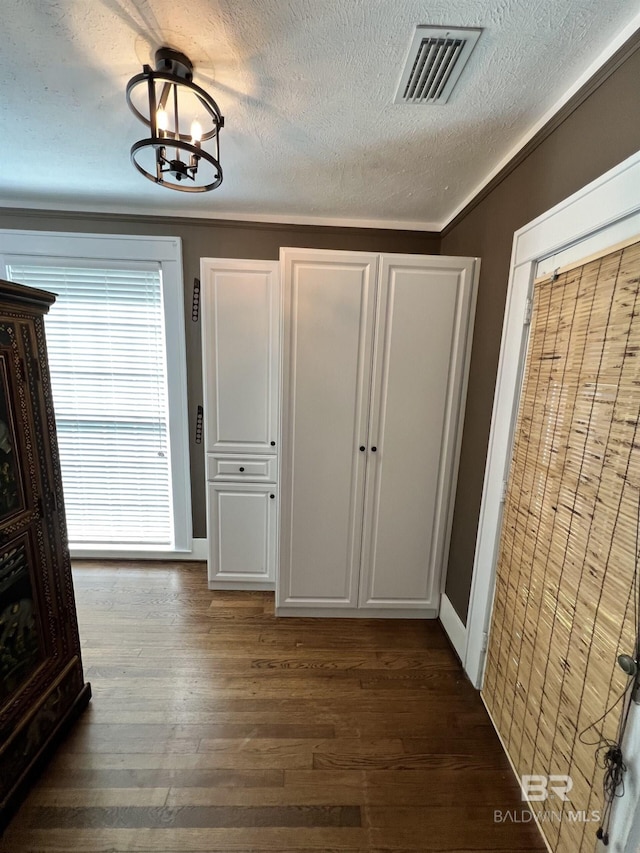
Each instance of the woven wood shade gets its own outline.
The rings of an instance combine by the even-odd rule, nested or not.
[[[561,820],[547,819],[540,824],[551,849],[560,853],[592,852],[599,823],[569,820],[568,811],[602,810],[602,771],[596,766],[595,747],[582,743],[578,735],[605,712],[623,692],[628,682],[616,663],[618,653],[633,653],[636,637],[634,582],[640,493],[640,435],[638,428],[640,397],[640,242],[549,279],[536,281],[528,354],[505,504],[497,570],[497,581],[483,696],[518,774],[570,774],[574,783],[567,802],[555,798],[534,805],[563,815]],[[604,723],[604,734],[614,739],[622,707],[621,701]]]

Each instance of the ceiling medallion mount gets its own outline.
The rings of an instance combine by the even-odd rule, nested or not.
[[[150,129],[150,135],[134,143],[131,149],[131,159],[137,170],[154,183],[182,192],[206,192],[216,188],[223,182],[219,154],[219,131],[224,125],[224,119],[216,102],[205,90],[193,83],[193,65],[186,55],[167,47],[161,47],[155,54],[155,71],[148,65],[143,65],[143,71],[129,80],[126,90],[127,103],[136,117]],[[203,147],[203,143],[211,143],[213,154]]]

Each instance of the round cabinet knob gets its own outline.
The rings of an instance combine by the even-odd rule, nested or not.
[[[270,494],[270,498],[273,499],[275,498],[275,494]]]
[[[271,441],[270,444],[273,448],[276,444],[276,442],[275,441]]]
[[[372,452],[376,452],[377,451],[377,447],[376,446],[372,446],[371,449]]]
[[[360,446],[359,449],[361,452],[364,452],[366,448],[364,447],[366,446]]]
[[[239,470],[240,472],[244,472],[245,470],[245,468],[244,467],[240,467]]]

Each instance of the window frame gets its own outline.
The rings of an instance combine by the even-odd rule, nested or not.
[[[84,545],[69,548],[73,557],[135,556],[149,557],[192,553],[193,546],[189,446],[185,319],[181,240],[177,237],[167,237],[0,229],[0,274],[6,279],[8,258],[70,259],[91,263],[137,262],[158,263],[161,272],[166,358],[170,463],[173,522],[173,546],[159,546],[151,551],[146,545],[136,546],[125,544],[121,546]]]

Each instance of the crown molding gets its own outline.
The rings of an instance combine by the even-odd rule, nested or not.
[[[440,223],[415,221],[363,219],[332,217],[318,217],[295,215],[226,213],[218,211],[214,214],[191,213],[187,211],[169,215],[156,213],[151,209],[126,205],[120,206],[94,203],[84,207],[80,201],[76,203],[57,203],[51,200],[40,202],[31,202],[24,208],[19,199],[15,198],[0,208],[0,214],[17,214],[34,217],[51,214],[65,218],[85,216],[102,220],[134,221],[147,220],[154,223],[231,227],[263,228],[277,230],[289,228],[311,229],[315,231],[338,229],[345,231],[369,230],[413,232],[439,236]]]
[[[442,224],[440,231],[441,237],[445,237],[537,148],[594,92],[631,56],[640,48],[640,15],[637,15],[633,20],[613,41],[608,47],[568,90],[558,102],[529,130],[506,156],[469,195],[446,222]]]

